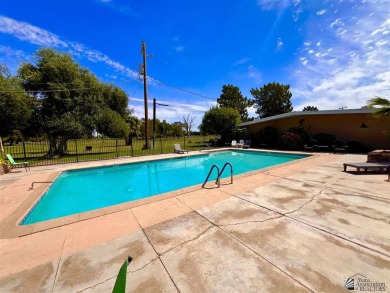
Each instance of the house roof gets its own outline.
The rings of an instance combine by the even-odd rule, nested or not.
[[[368,114],[372,113],[377,109],[346,109],[342,110],[334,110],[312,111],[297,111],[281,114],[260,119],[256,119],[252,121],[245,122],[238,125],[240,127],[256,124],[270,121],[283,119],[296,116],[302,116],[325,115],[334,115],[357,114]]]

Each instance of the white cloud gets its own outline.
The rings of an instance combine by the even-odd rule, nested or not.
[[[282,48],[284,44],[280,37],[279,37],[277,41],[277,49],[281,49]]]
[[[243,58],[234,62],[233,64],[234,66],[239,65],[241,65],[246,63],[251,60],[250,59],[249,57],[248,57],[244,57],[246,58]]]
[[[111,59],[106,55],[98,51],[89,48],[80,43],[61,40],[58,36],[48,31],[30,24],[12,19],[4,16],[0,16],[0,32],[9,34],[19,39],[36,45],[54,48],[64,50],[72,55],[87,59],[92,62],[102,62],[124,75],[133,78],[138,78],[138,73]]]
[[[4,46],[0,44],[0,64],[6,64],[11,74],[13,75],[16,73],[17,69],[21,62],[29,62],[31,61],[31,57],[27,55],[22,51],[20,50],[16,50],[10,47],[6,46]]]
[[[337,19],[330,24],[331,29],[332,28],[340,26],[343,26],[344,24],[344,23],[341,19],[340,17],[339,19]]]
[[[288,7],[289,1],[283,0],[258,0],[257,2],[260,7],[264,10],[285,9],[284,8]]]
[[[325,14],[325,13],[328,11],[323,9],[319,11],[318,10],[316,14],[320,16],[321,15]]]
[[[366,104],[367,100],[375,96],[389,97],[390,93],[390,44],[387,33],[389,22],[385,2],[377,3],[367,1],[348,10],[348,15],[341,15],[342,8],[335,16],[328,15],[320,20],[315,20],[311,23],[312,29],[308,35],[301,49],[296,69],[293,73],[294,77],[292,84],[293,99],[295,110],[310,104],[316,106],[320,109],[337,109],[343,106],[350,108],[359,108]],[[356,19],[360,19],[359,24],[356,23]],[[370,13],[376,16],[370,18]],[[327,48],[326,44],[333,45]],[[317,34],[320,29],[322,34]]]
[[[178,46],[174,49],[178,52],[182,52],[184,49],[184,47],[182,46]]]
[[[132,8],[129,6],[117,3],[111,0],[94,0],[97,2],[102,5],[103,5],[116,12],[130,16],[135,18],[139,18],[140,15]]]
[[[192,114],[196,117],[194,123],[195,121],[196,128],[201,122],[201,120],[205,112],[209,110],[212,106],[216,106],[216,102],[210,101],[200,101],[193,104],[184,104],[180,102],[176,102],[169,99],[170,100],[159,99],[158,103],[168,104],[170,106],[157,106],[156,116],[160,121],[165,120],[170,123],[177,121],[182,121],[184,116],[188,114]],[[134,115],[140,118],[144,118],[144,99],[138,98],[130,98],[131,105],[134,110]],[[151,100],[149,100],[148,107],[148,112],[153,113],[152,105],[153,105]]]
[[[249,66],[248,67],[248,77],[252,79],[253,80],[255,84],[259,84],[262,80],[262,75],[260,71],[252,65],[251,65]]]
[[[60,40],[58,36],[47,31],[31,25],[25,22],[17,21],[13,19],[0,15],[0,32],[13,35],[15,37],[23,41],[28,41],[33,44],[42,46],[55,47],[67,47],[67,43]]]

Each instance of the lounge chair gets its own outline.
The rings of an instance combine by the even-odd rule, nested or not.
[[[310,139],[308,143],[309,144],[304,145],[304,151],[309,151],[314,152],[317,146],[317,140],[315,139]]]
[[[242,148],[245,143],[244,140],[240,140],[238,144],[237,142],[237,147],[238,147]]]
[[[26,161],[22,162],[15,162],[15,161],[11,155],[10,154],[6,154],[6,156],[9,161],[11,165],[10,171],[11,171],[13,167],[23,165],[27,173],[27,168],[31,169],[30,168],[28,165],[30,163]]]
[[[347,166],[356,168],[358,174],[360,171],[362,169],[367,172],[369,170],[379,170],[382,174],[382,172],[387,170],[388,172],[390,169],[390,162],[365,162],[361,163],[343,163],[344,168],[344,172],[346,172],[347,168]]]
[[[246,140],[244,144],[243,143],[242,148],[246,149],[250,148],[251,144],[251,140]]]
[[[333,145],[333,153],[340,152],[346,154],[347,147],[344,142],[345,141],[340,140],[336,140]]]
[[[186,152],[187,153],[189,152],[186,150],[181,149],[181,148],[180,144],[174,144],[174,153],[177,153],[182,154]]]
[[[237,141],[235,140],[234,139],[231,143],[232,148],[233,147],[237,147]]]

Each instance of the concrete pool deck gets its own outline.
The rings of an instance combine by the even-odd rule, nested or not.
[[[129,254],[134,258],[128,269],[127,292],[295,292],[349,292],[344,286],[345,279],[355,276],[355,286],[359,277],[390,290],[390,183],[386,181],[388,174],[343,172],[343,162],[364,162],[367,156],[353,155],[316,154],[315,156],[245,176],[236,176],[232,186],[225,180],[220,188],[203,189],[199,187],[173,194],[155,201],[91,217],[36,231],[30,231],[23,236],[12,237],[12,230],[0,235],[0,292],[111,292],[120,266]],[[35,167],[29,172],[19,172],[0,177],[0,225],[14,214],[26,199],[32,181],[42,181],[55,172],[80,165]],[[82,163],[84,167],[113,163],[112,161]],[[115,159],[114,163],[141,160],[146,158]]]

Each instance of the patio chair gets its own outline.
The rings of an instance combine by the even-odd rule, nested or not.
[[[237,147],[237,141],[235,140],[234,139],[231,143],[232,148],[233,147]]]
[[[188,150],[185,150],[181,149],[181,148],[180,144],[174,144],[174,153],[177,153],[182,154],[186,152],[187,154],[188,152]]]
[[[10,170],[11,171],[13,167],[23,165],[27,173],[27,168],[31,169],[30,168],[28,165],[30,163],[26,161],[22,162],[15,162],[15,161],[11,155],[10,154],[6,154],[6,156],[9,161],[11,165]]]
[[[314,152],[315,148],[316,150],[317,144],[317,140],[315,139],[310,139],[308,143],[309,144],[304,145],[304,151],[309,151]]]
[[[240,140],[238,144],[237,142],[237,147],[238,147],[242,148],[245,143],[244,140]]]
[[[340,152],[346,154],[347,147],[344,142],[345,141],[340,140],[336,140],[333,145],[332,148],[333,146],[333,153]]]
[[[250,148],[251,144],[251,140],[246,140],[242,147],[242,148],[246,149]]]

